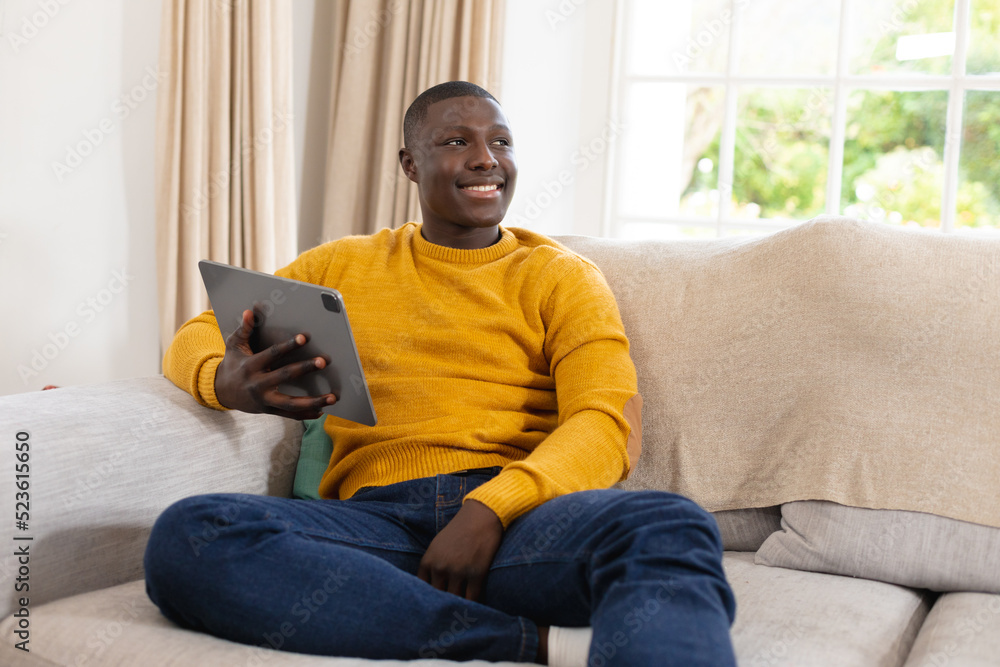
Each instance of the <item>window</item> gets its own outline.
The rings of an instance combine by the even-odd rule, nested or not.
[[[774,0],[619,0],[614,112],[625,124],[609,174],[610,198],[606,235],[633,238],[693,238],[769,232],[821,214],[843,214],[887,223],[952,231],[1000,234],[1000,4],[1000,0],[814,0],[807,3]]]

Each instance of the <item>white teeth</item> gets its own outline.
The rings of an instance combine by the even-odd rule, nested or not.
[[[493,191],[497,189],[497,185],[484,185],[480,186],[467,186],[462,189],[479,191],[484,192]]]

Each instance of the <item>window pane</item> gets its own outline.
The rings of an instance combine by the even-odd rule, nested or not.
[[[800,89],[751,88],[740,92],[735,154],[732,216],[738,218],[810,218],[824,210],[830,132],[832,92],[827,88]]]
[[[627,86],[621,158],[618,173],[618,213],[623,216],[658,217],[680,215],[716,217],[718,209],[717,192],[718,134],[724,110],[724,93],[722,87],[703,87],[664,83],[637,83]]]
[[[672,0],[668,3],[661,0],[631,0],[627,5],[626,50],[626,71],[632,75],[674,75],[682,73],[725,73],[728,55],[729,33],[732,16],[729,0]]]
[[[862,75],[879,74],[919,73],[945,75],[951,72],[951,55],[954,50],[953,18],[954,0],[867,0],[863,3],[856,2],[852,14],[850,64],[849,73]]]
[[[740,48],[738,69],[741,74],[756,75],[831,75],[835,73],[841,0],[810,0],[806,2],[789,2],[785,0],[756,0],[745,5],[743,24],[741,28]]]
[[[1000,92],[990,91],[971,91],[966,94],[960,163],[960,174],[957,201],[956,228],[989,228],[1000,229],[1000,141]]]
[[[947,106],[947,92],[856,91],[849,96],[848,105],[841,204],[846,215],[898,224],[939,227],[944,168],[942,160]]]
[[[967,58],[967,72],[973,74],[993,74],[1000,73],[1000,20],[1000,4],[995,0],[973,0],[970,15],[970,42]]]

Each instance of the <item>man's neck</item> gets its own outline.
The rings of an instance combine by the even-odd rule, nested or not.
[[[498,225],[482,228],[469,228],[455,225],[447,229],[430,228],[424,224],[421,230],[422,237],[432,244],[458,249],[481,249],[491,246],[500,241],[502,235]]]

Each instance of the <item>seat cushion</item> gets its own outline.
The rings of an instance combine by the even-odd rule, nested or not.
[[[995,667],[1000,659],[1000,595],[992,594],[962,592],[943,595],[935,603],[917,637],[905,667],[927,667],[948,665],[952,667]]]
[[[752,553],[726,552],[724,564],[739,606],[732,636],[740,664],[805,667],[830,665],[876,667],[901,666],[930,607],[927,595],[891,584],[756,565]],[[445,660],[384,661],[306,656],[241,645],[183,629],[166,620],[146,596],[143,581],[133,582],[56,601],[30,610],[30,654],[14,648],[13,641],[0,643],[0,665],[15,667],[49,667],[69,665],[76,667],[135,667],[241,666],[254,667],[277,664],[287,667],[361,667],[369,665],[413,665],[421,667],[453,667],[456,663]],[[463,663],[469,667],[528,667],[523,663],[494,663],[475,661]],[[16,619],[7,617],[0,626],[1,636],[12,638]]]
[[[930,610],[930,594],[890,584],[833,575],[755,565],[753,552],[727,552],[724,557],[725,570],[737,600],[737,614],[732,633],[734,645],[740,664],[745,666],[792,667],[894,667],[903,665],[921,625]]]
[[[0,634],[7,639],[0,643],[0,665],[7,667],[53,667],[70,665],[74,667],[188,667],[261,667],[275,665],[286,667],[358,667],[372,665],[411,665],[422,667],[454,667],[457,663],[446,660],[420,660],[409,662],[335,658],[276,652],[270,649],[239,644],[180,628],[164,618],[146,595],[144,582],[140,580],[98,591],[75,596],[30,609],[30,654],[16,649],[12,640],[16,619],[9,617],[0,624]],[[469,667],[531,667],[523,663],[497,663],[474,661],[461,663]]]

